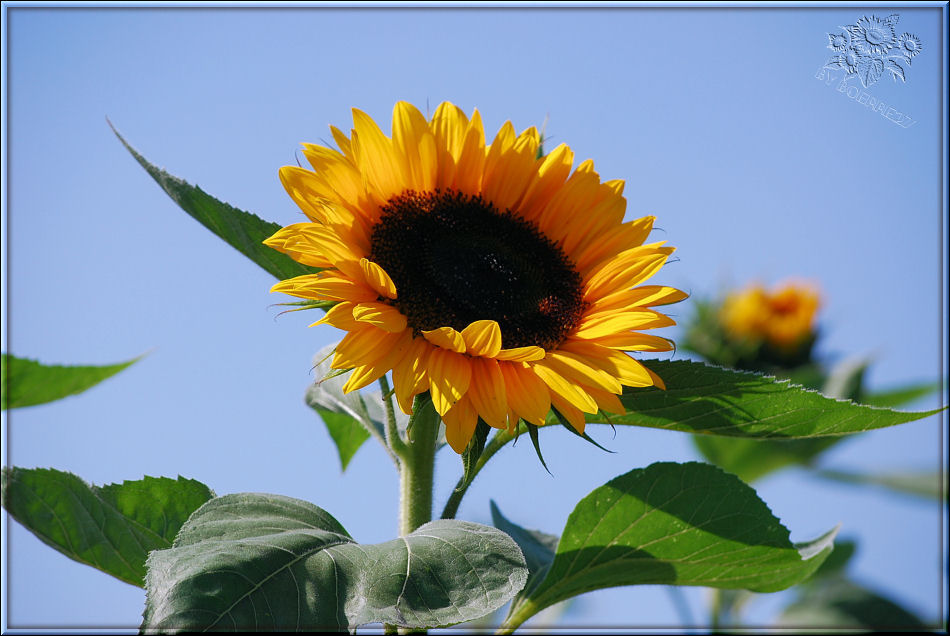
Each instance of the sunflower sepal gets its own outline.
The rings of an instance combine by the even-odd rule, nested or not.
[[[586,432],[578,431],[557,408],[552,408],[552,412],[557,422],[573,434],[581,438],[605,452],[613,454],[617,451],[612,451],[604,447],[591,438]],[[597,411],[605,416],[607,415],[601,411]]]
[[[543,457],[540,445],[539,433],[538,432],[539,426],[522,420],[527,429],[528,434],[538,459],[545,470],[548,474],[553,476]],[[516,436],[519,429],[521,428],[516,428]]]
[[[484,420],[478,418],[474,432],[467,446],[461,455],[463,470],[463,474],[455,490],[463,490],[469,486],[477,473],[478,462],[481,457],[485,447],[491,428]]]

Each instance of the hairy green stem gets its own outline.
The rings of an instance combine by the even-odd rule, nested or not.
[[[416,397],[413,407],[413,413],[409,422],[410,439],[405,449],[400,468],[400,511],[399,532],[401,536],[405,536],[432,519],[434,460],[440,419],[427,393]]]

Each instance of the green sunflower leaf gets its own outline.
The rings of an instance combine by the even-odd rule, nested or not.
[[[149,558],[143,632],[312,630],[339,631],[374,622],[417,628],[449,625],[481,617],[501,606],[523,587],[528,572],[518,546],[500,530],[469,522],[444,520],[428,523],[406,536],[375,545],[358,545],[331,515],[310,503],[277,495],[237,494],[214,499],[197,511],[185,524],[171,549],[152,552]]]
[[[284,254],[264,245],[263,241],[283,227],[278,224],[264,220],[254,214],[235,208],[207,194],[199,188],[154,166],[133,148],[108,121],[110,127],[124,146],[168,195],[187,213],[215,234],[266,271],[281,280],[314,273],[320,270],[298,263]]]
[[[728,437],[708,435],[692,435],[694,445],[704,458],[749,483],[777,470],[791,466],[807,466],[812,464],[824,451],[846,439],[842,437],[822,437],[801,439],[781,440]]]
[[[609,424],[632,425],[715,435],[769,439],[812,438],[843,435],[886,427],[917,420],[937,413],[944,409],[916,412],[902,412],[833,399],[783,380],[748,372],[735,371],[691,361],[646,360],[642,362],[664,380],[667,389],[625,387],[621,400],[628,410],[627,414],[610,416]],[[608,423],[602,414],[588,416],[588,421]]]
[[[797,601],[787,607],[779,618],[777,626],[779,630],[795,630],[816,629],[824,633],[835,630],[854,630],[898,633],[928,631],[943,631],[946,627],[936,624],[926,625],[922,619],[892,600],[853,582],[842,579],[829,584],[809,588]]]
[[[2,358],[2,392],[0,392],[3,410],[42,404],[80,393],[127,368],[142,358],[141,356],[125,362],[110,365],[96,366],[69,366],[49,365],[3,353]]]
[[[331,368],[332,357],[338,343],[331,343],[315,353],[313,372],[316,381],[308,387],[305,394],[305,402],[319,414],[336,446],[343,471],[356,452],[371,435],[385,441],[385,427],[382,400],[380,393],[364,396],[359,392],[343,393],[343,387],[347,380],[347,375]],[[399,418],[404,428],[407,419]],[[397,412],[397,418],[404,414]]]
[[[528,530],[510,521],[503,515],[493,499],[490,504],[493,525],[507,534],[516,542],[521,549],[526,561],[528,572],[528,578],[521,595],[528,594],[535,585],[543,580],[554,558],[559,540],[557,536],[548,534],[537,530]]]
[[[907,385],[873,393],[867,393],[862,396],[862,402],[872,406],[892,408],[899,407],[939,391],[942,387],[941,382],[932,382]]]
[[[337,449],[341,465],[341,470],[345,471],[351,459],[363,444],[370,437],[370,433],[365,430],[356,419],[344,413],[336,412],[323,408],[313,407],[324,423]]]
[[[580,502],[569,516],[552,562],[543,581],[514,600],[502,630],[512,630],[542,609],[585,592],[611,587],[642,584],[687,585],[769,592],[785,589],[809,577],[830,553],[835,530],[808,544],[792,545],[788,532],[751,488],[734,476],[706,463],[658,463],[626,473],[592,492]]]
[[[44,542],[74,560],[89,565],[130,584],[143,587],[146,571],[146,559],[150,551],[170,547],[178,531],[190,515],[213,496],[210,489],[198,481],[182,478],[151,477],[98,487],[89,485],[73,474],[52,469],[5,468],[2,473],[3,506],[9,514]]]
[[[930,472],[887,473],[877,474],[864,474],[826,469],[817,471],[817,475],[831,480],[858,485],[864,485],[879,486],[898,493],[914,495],[931,499],[946,498],[948,493],[948,481],[946,473]]]

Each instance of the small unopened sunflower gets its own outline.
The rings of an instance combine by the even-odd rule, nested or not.
[[[763,341],[782,353],[792,353],[805,343],[814,340],[816,327],[815,322],[821,296],[815,287],[807,283],[788,282],[769,292],[757,283],[729,295],[722,305],[721,319],[729,335],[734,338]]]
[[[574,156],[565,144],[539,158],[541,139],[535,127],[518,134],[507,121],[488,145],[477,109],[470,117],[451,103],[442,103],[428,121],[414,106],[401,101],[394,108],[391,137],[386,136],[369,116],[354,108],[351,136],[330,127],[339,150],[304,143],[302,151],[314,170],[286,166],[279,171],[282,183],[309,220],[280,229],[266,244],[321,272],[279,282],[272,290],[307,299],[337,301],[321,321],[348,332],[334,351],[333,369],[352,369],[343,391],[358,390],[391,371],[395,397],[403,412],[411,413],[414,396],[428,391],[445,425],[446,440],[456,452],[463,453],[480,418],[494,428],[514,428],[520,419],[540,427],[553,407],[581,434],[587,412],[625,413],[618,396],[624,387],[664,386],[660,378],[625,352],[673,350],[669,339],[639,332],[675,324],[652,307],[680,301],[687,295],[672,287],[642,284],[662,268],[674,249],[659,243],[645,244],[655,217],[624,222],[623,180],[601,182],[589,159],[572,171]]]

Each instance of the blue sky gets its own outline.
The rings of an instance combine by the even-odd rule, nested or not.
[[[272,278],[181,212],[116,141],[105,117],[149,160],[243,210],[286,225],[302,218],[276,177],[280,166],[297,163],[299,143],[330,140],[328,125],[349,129],[351,107],[359,107],[387,129],[394,102],[407,99],[425,111],[446,100],[481,112],[490,135],[509,118],[519,130],[545,121],[551,144],[568,143],[579,161],[591,157],[603,179],[625,178],[629,217],[657,216],[655,237],[679,248],[657,279],[703,298],[752,280],[812,279],[823,289],[821,355],[831,359],[870,356],[872,389],[937,379],[945,366],[947,227],[941,220],[945,18],[939,7],[745,8],[510,8],[76,9],[5,6],[4,351],[50,363],[105,364],[151,352],[131,369],[78,397],[4,414],[4,464],[59,468],[100,484],[157,475],[198,478],[220,494],[255,490],[302,498],[327,509],[361,542],[387,541],[396,532],[396,476],[382,451],[367,443],[343,475],[322,423],[302,402],[314,352],[340,336],[330,327],[307,329],[309,315],[278,315]],[[841,522],[841,535],[859,540],[854,577],[930,618],[940,614],[946,575],[938,505],[867,488],[834,485],[790,469],[755,486],[796,540],[809,540]],[[620,473],[655,462],[696,459],[688,435],[661,431],[603,429],[595,437],[615,453],[609,455],[558,430],[541,439],[553,478],[540,467],[528,442],[505,450],[474,483],[459,517],[489,524],[489,498],[521,525],[557,534],[578,499]],[[145,593],[61,556],[6,519],[5,616],[7,627],[138,627]],[[820,72],[831,55],[827,34],[868,15],[900,14],[897,32],[915,34],[924,46],[900,83],[885,76],[853,97],[838,89],[845,71]],[[827,467],[861,470],[938,470],[947,424],[936,417],[846,441],[822,459]],[[678,619],[665,589],[648,587],[607,590],[583,596],[562,620],[573,626],[674,626]],[[458,458],[445,450],[438,462],[436,505],[441,507],[460,471]],[[768,595],[752,606],[752,618],[767,622],[788,595]],[[685,593],[696,621],[703,624],[708,592],[691,588]],[[872,98],[914,119],[906,128],[868,107]],[[671,312],[683,323],[692,311],[688,300]],[[944,394],[913,405],[929,409],[947,401]]]

